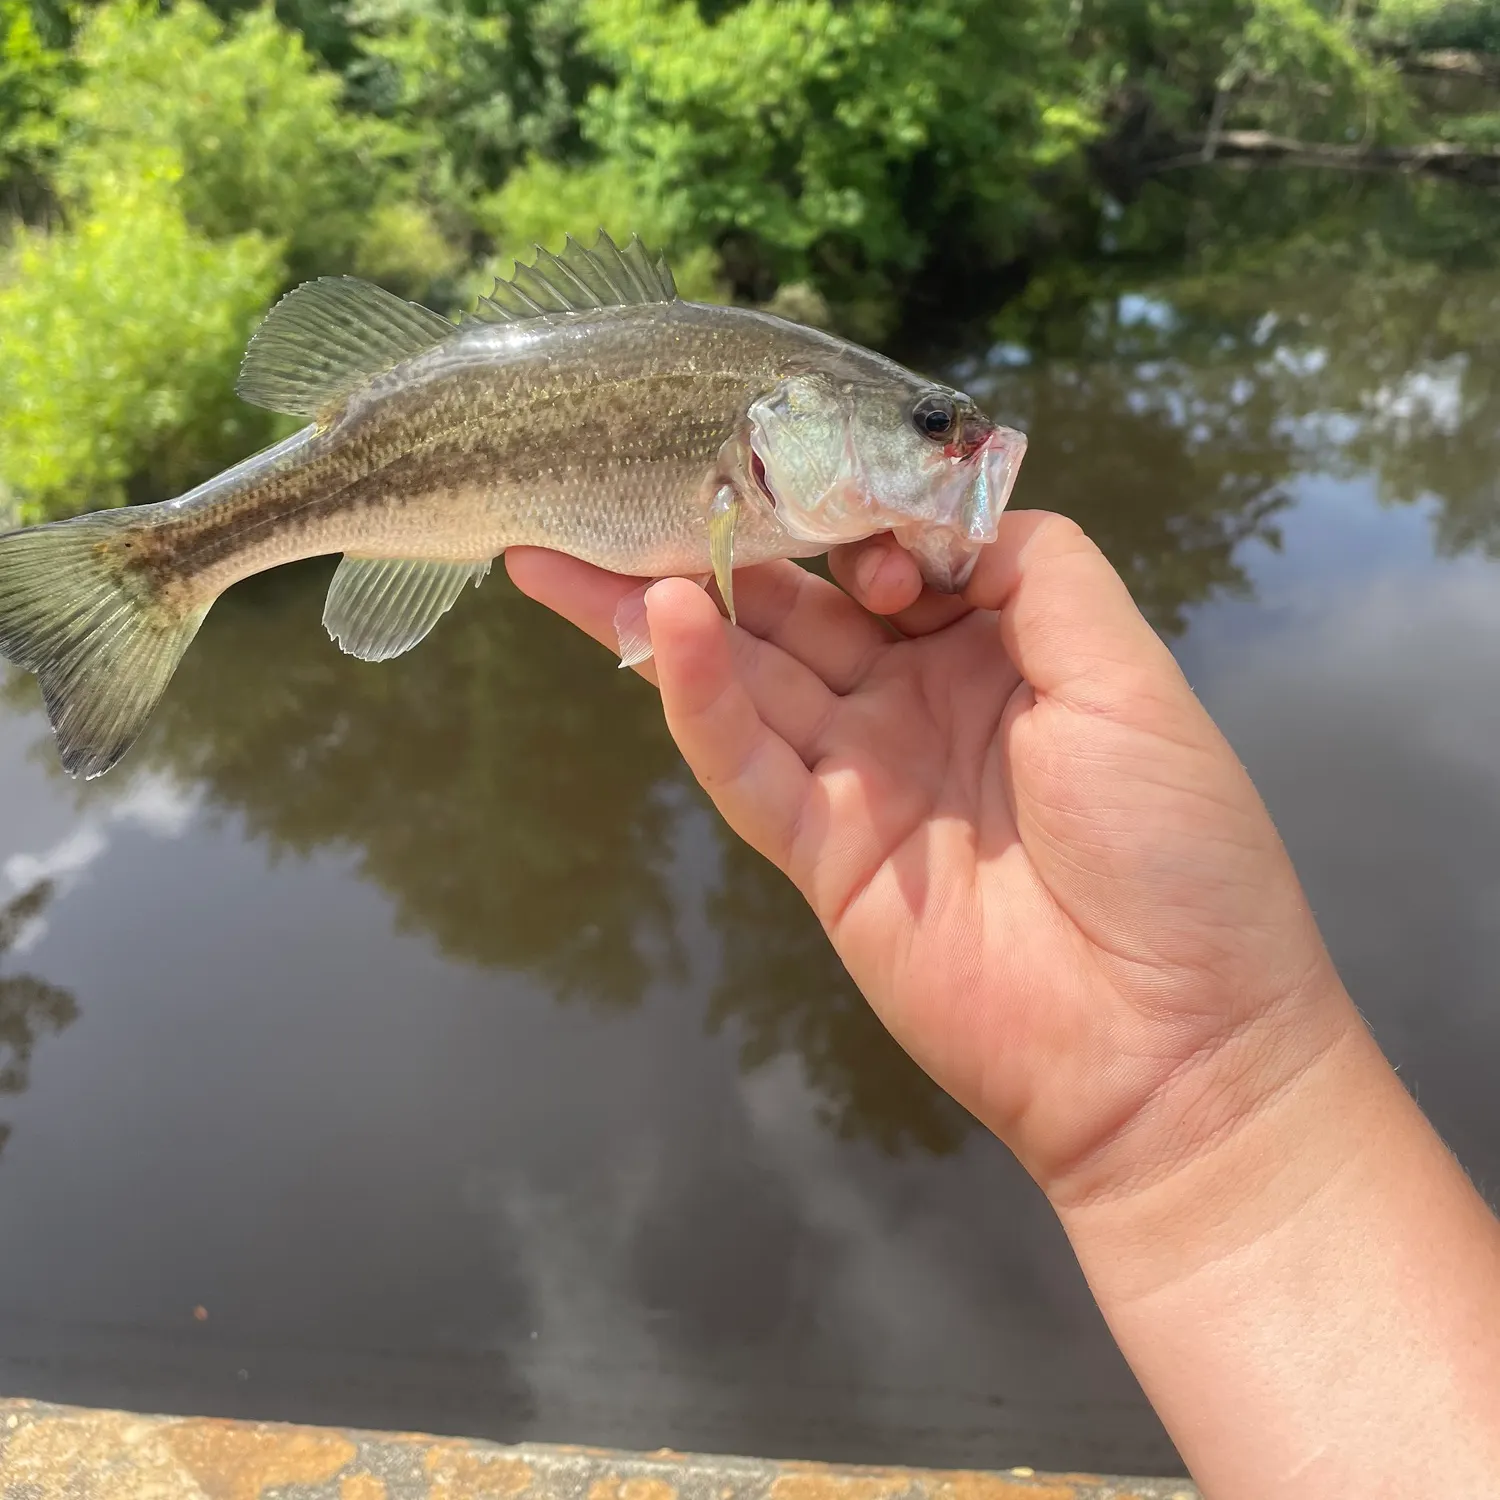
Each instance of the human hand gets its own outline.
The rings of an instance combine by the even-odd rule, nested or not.
[[[687,762],[731,826],[796,882],[876,1013],[919,1064],[1008,1143],[1058,1203],[1137,1189],[1207,1148],[1333,1045],[1352,1020],[1288,859],[1249,779],[1107,561],[1071,522],[1041,513],[1010,513],[960,599],[922,592],[912,561],[885,538],[840,551],[831,566],[849,594],[789,562],[737,573],[738,629],[723,621],[711,597],[686,580],[663,580],[647,596],[655,656],[641,670],[660,686],[668,724]],[[516,585],[612,647],[614,607],[637,584],[557,554],[514,548],[506,561]],[[890,618],[894,635],[855,600]]]
[[[879,538],[835,554],[830,566],[849,594],[787,562],[737,575],[738,629],[691,582],[664,580],[646,596],[655,655],[642,671],[659,685],[669,726],[688,763],[732,827],[797,882],[871,1005],[915,1060],[1012,1147],[1055,1204],[1106,1319],[1204,1493],[1218,1500],[1318,1500],[1353,1493],[1416,1499],[1437,1471],[1454,1494],[1489,1494],[1500,1456],[1500,1228],[1395,1078],[1340,985],[1270,819],[1236,758],[1102,556],[1071,523],[1039,513],[1009,513],[961,599],[924,593],[910,558]],[[517,585],[612,646],[615,604],[636,584],[555,554],[515,550],[506,559]]]

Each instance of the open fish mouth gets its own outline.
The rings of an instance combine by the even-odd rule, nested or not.
[[[957,463],[936,512],[952,519],[944,521],[914,521],[892,529],[897,541],[915,558],[925,583],[939,593],[959,593],[969,582],[983,547],[996,541],[1000,516],[1008,505],[1027,446],[1027,436],[1011,428],[995,427],[971,454]]]
[[[1027,446],[1026,434],[1009,428],[995,427],[969,462],[978,462],[965,498],[962,514],[964,531],[970,541],[980,545],[990,544],[997,539],[999,518],[1009,502]]]

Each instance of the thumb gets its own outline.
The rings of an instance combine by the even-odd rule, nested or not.
[[[1119,708],[1149,680],[1159,696],[1163,677],[1188,687],[1169,649],[1139,611],[1122,578],[1087,535],[1071,520],[1051,513],[1034,511],[1005,514],[996,543],[985,549],[963,596],[972,607],[999,612],[1002,643],[1015,667],[1038,694],[1063,699],[1080,708]]]

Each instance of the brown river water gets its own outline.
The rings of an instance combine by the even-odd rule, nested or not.
[[[935,1091],[874,1023],[793,892],[726,833],[679,763],[648,688],[494,576],[408,657],[376,668],[341,657],[318,625],[330,561],[244,584],[213,612],[146,738],[118,773],[82,789],[57,774],[31,679],[9,675],[0,707],[0,1391],[75,1402],[545,1440],[877,1462],[1181,1472],[1177,1458],[1113,1345],[1046,1203],[1005,1151]],[[1158,280],[1098,297],[1027,338],[999,336],[943,368],[1033,441],[1014,503],[1072,513],[1106,546],[1250,768],[1286,837],[1345,978],[1407,1084],[1487,1191],[1500,1176],[1500,466],[1500,276],[1395,266],[1361,275]]]

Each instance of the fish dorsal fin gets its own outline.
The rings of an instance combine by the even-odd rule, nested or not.
[[[235,388],[245,401],[276,412],[317,419],[375,376],[443,341],[455,331],[453,323],[427,308],[406,301],[369,282],[351,277],[327,277],[301,284],[275,304],[249,342]]]
[[[474,312],[465,315],[465,322],[504,323],[562,312],[584,311],[601,307],[669,302],[678,298],[674,280],[664,255],[653,260],[636,234],[622,251],[601,228],[591,250],[568,235],[563,253],[556,257],[537,245],[536,259],[529,267],[518,263],[510,280],[497,280],[490,294],[479,298]]]
[[[345,555],[335,572],[325,604],[324,626],[343,651],[365,661],[384,661],[399,655],[417,645],[454,604],[467,584],[479,585],[490,570],[491,560],[449,563],[440,561],[375,559]]]

